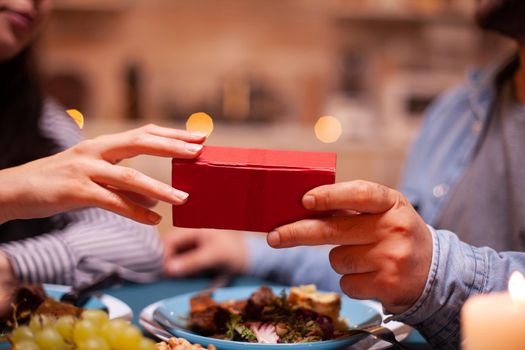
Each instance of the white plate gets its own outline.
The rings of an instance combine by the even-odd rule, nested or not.
[[[144,328],[148,332],[154,336],[162,340],[167,340],[172,335],[155,322],[153,316],[154,311],[165,303],[165,299],[149,305],[141,311],[139,318],[139,322]],[[389,348],[390,344],[376,339],[372,337],[367,337],[347,348],[353,350],[373,349],[374,350]],[[392,321],[387,323],[383,323],[382,325],[392,330],[396,336],[397,340],[401,341],[409,335],[412,329],[411,327],[402,323]],[[377,302],[371,301],[361,301],[369,307],[373,309],[382,316],[383,320],[385,317],[381,305]]]

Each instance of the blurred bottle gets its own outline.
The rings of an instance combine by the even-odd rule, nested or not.
[[[127,67],[125,73],[125,86],[126,106],[125,111],[127,119],[136,121],[143,119],[142,108],[142,70],[139,64],[135,62],[131,62]]]
[[[244,74],[230,74],[225,80],[223,84],[222,99],[222,112],[225,119],[233,121],[245,121],[250,117],[251,105],[251,86],[249,77]]]

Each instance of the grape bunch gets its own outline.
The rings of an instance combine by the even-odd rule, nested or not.
[[[122,319],[110,320],[105,312],[101,310],[84,310],[80,318],[68,315],[57,317],[42,315],[36,315],[32,316],[28,325],[20,326],[14,329],[10,336],[10,340],[14,350],[156,350],[156,346],[153,341],[143,336],[139,328]]]

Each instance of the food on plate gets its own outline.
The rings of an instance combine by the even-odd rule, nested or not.
[[[291,287],[288,300],[293,305],[316,312],[316,313],[330,317],[334,323],[336,329],[346,329],[347,325],[345,321],[339,317],[341,306],[341,299],[338,293],[332,292],[326,292],[322,293],[318,292],[315,285],[311,284],[297,287]]]
[[[16,288],[10,308],[4,317],[0,318],[0,327],[6,329],[29,322],[30,316],[40,314],[53,316],[57,318],[66,315],[71,315],[77,317],[82,313],[83,309],[67,304],[59,302],[47,296],[42,286],[38,284],[33,285],[29,284],[23,284]]]
[[[8,337],[15,350],[134,350],[156,350],[155,342],[143,336],[139,328],[122,319],[109,319],[107,313],[101,310],[84,310],[79,317],[68,315],[57,317],[53,315],[39,314],[31,316],[28,324],[16,326]]]
[[[288,296],[284,290],[279,295],[275,295],[269,287],[263,286],[250,295],[249,299],[216,302],[210,294],[198,294],[190,300],[189,328],[200,334],[221,339],[259,343],[285,343],[308,342],[335,339],[345,335],[348,325],[339,316],[341,304],[340,296],[335,293],[321,293],[317,291],[314,285],[292,287]]]
[[[199,344],[192,344],[184,338],[180,338],[172,337],[166,342],[161,342],[156,344],[157,350],[197,350],[201,349],[208,350],[217,350],[214,345],[210,345],[206,348]]]
[[[4,325],[9,325],[13,330],[6,336],[15,350],[156,350],[155,342],[143,336],[139,328],[122,319],[116,319],[110,320],[107,313],[103,310],[91,309],[83,309],[56,301],[48,297],[41,286],[23,286],[16,292],[12,308],[11,317],[4,319]]]

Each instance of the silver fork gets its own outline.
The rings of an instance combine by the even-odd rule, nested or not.
[[[213,293],[216,289],[223,288],[229,286],[232,281],[233,277],[231,274],[225,273],[221,273],[223,274],[219,274],[212,278],[212,279],[206,288],[201,291],[201,293]]]

